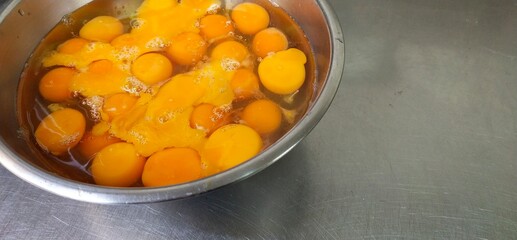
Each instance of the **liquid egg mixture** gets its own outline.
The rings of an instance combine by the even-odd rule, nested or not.
[[[76,180],[107,186],[123,187],[140,186],[154,187],[189,182],[229,169],[255,156],[286,133],[305,112],[311,93],[314,70],[310,48],[299,27],[278,7],[250,2],[240,3],[227,10],[216,0],[144,0],[132,17],[123,19],[114,15],[101,15],[87,19],[65,39],[57,42],[36,60],[30,61],[21,79],[20,89],[21,123],[27,125],[31,142],[50,168],[59,174]]]

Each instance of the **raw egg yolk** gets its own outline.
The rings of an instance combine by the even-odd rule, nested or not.
[[[208,39],[214,39],[226,36],[231,32],[235,31],[234,30],[233,26],[230,20],[226,17],[222,15],[215,14],[213,15],[208,15],[200,19],[200,31],[201,35]]]
[[[117,18],[109,16],[98,16],[87,22],[80,30],[79,34],[82,38],[93,41],[97,41],[109,43],[111,40],[124,33],[124,26]]]
[[[282,119],[282,113],[280,108],[274,102],[265,99],[261,99],[253,102],[246,106],[243,111],[241,118],[245,124],[256,130],[259,134],[267,134],[271,133],[275,131],[280,127]]]
[[[178,35],[172,39],[171,44],[167,50],[168,55],[169,54],[173,61],[181,65],[193,65],[200,61],[203,57],[206,52],[208,44],[199,34],[192,32],[185,32]]]
[[[182,183],[195,180],[200,178],[202,171],[201,160],[198,152],[190,148],[170,148],[155,153],[148,158],[145,165],[142,175],[142,181],[144,186],[151,187],[163,186]]]
[[[231,168],[253,157],[261,151],[263,144],[261,137],[256,131],[249,127],[241,124],[228,124],[218,129],[212,133],[208,139],[203,149],[202,156],[208,167],[208,174],[211,174]]]
[[[72,83],[71,90],[79,92],[82,95],[86,97],[97,96],[101,96],[124,92],[124,88],[127,84],[129,75],[123,71],[110,60],[103,59],[91,63],[86,71],[78,74],[74,79]]]
[[[184,6],[187,6],[196,10],[201,10],[206,12],[208,11],[212,11],[215,9],[219,9],[221,6],[221,4],[219,0],[180,0],[182,1],[178,1]]]
[[[70,39],[61,44],[57,47],[57,51],[64,54],[73,54],[78,52],[85,46],[89,43],[89,41],[85,39],[81,38],[73,38],[71,39]]]
[[[231,80],[230,85],[236,97],[244,99],[252,97],[260,92],[259,86],[259,82],[258,78],[255,73],[251,70],[246,68],[241,68],[236,70]]]
[[[270,19],[267,11],[261,6],[257,4],[253,3],[246,2],[237,5],[232,9],[231,13],[231,17],[235,24],[237,29],[242,33],[251,35],[255,34],[261,30],[265,29],[269,24]]]
[[[179,3],[175,0],[146,0],[140,5],[139,10],[139,12],[152,11],[157,11],[174,7]]]
[[[195,129],[203,130],[208,133],[210,133],[217,128],[229,122],[229,117],[228,113],[222,108],[218,108],[212,104],[206,103],[202,103],[194,108],[191,114],[190,119],[190,126]]]
[[[66,152],[71,148],[77,145],[81,139],[85,131],[86,123],[85,118],[82,113],[74,109],[68,108],[63,108],[65,109],[58,110],[45,117],[40,123],[35,132],[35,137],[38,144],[45,150],[54,155],[60,155]]]
[[[99,60],[91,63],[88,70],[90,73],[99,74],[107,74],[112,71],[113,68],[115,67],[113,63],[109,60],[102,59],[104,60]]]
[[[87,131],[84,135],[82,139],[77,146],[78,150],[81,154],[83,156],[89,159],[95,156],[95,154],[107,146],[121,141],[120,139],[113,136],[106,132],[100,135],[96,135],[91,131]]]
[[[96,184],[107,186],[120,187],[128,187],[136,183],[141,177],[145,163],[145,158],[138,155],[133,145],[129,143],[121,142],[112,144],[104,148],[96,154],[91,166],[91,173]]]
[[[137,24],[133,26],[131,33],[135,33],[141,36],[158,37],[164,39],[169,40],[175,36],[184,32],[199,32],[199,19],[204,16],[209,12],[214,10],[220,7],[220,0],[151,0],[153,1],[147,0],[137,9]]]
[[[136,103],[138,99],[138,97],[130,95],[131,94],[125,93],[118,93],[107,97],[103,105],[102,110],[112,119],[115,117],[125,113],[131,109]]]
[[[70,89],[74,76],[77,75],[77,71],[71,68],[61,67],[52,70],[45,74],[40,81],[39,86],[39,91],[43,98],[49,101],[54,102],[62,102],[72,98],[72,92]]]
[[[151,85],[167,79],[172,76],[173,70],[173,66],[168,58],[158,53],[147,53],[139,57],[132,63],[131,68],[131,72],[140,80],[148,85]]]
[[[269,53],[273,53],[284,50],[288,49],[288,40],[284,33],[278,29],[273,27],[272,27],[259,31],[254,37],[252,41],[252,46],[251,46],[253,53],[262,58],[265,58]]]
[[[280,51],[263,59],[258,68],[258,72],[260,80],[264,87],[270,91],[277,94],[291,94],[298,90],[303,84],[305,80],[305,64],[307,60],[305,54],[301,51],[292,47],[291,49]]]
[[[213,49],[211,55],[212,59],[222,60],[227,59],[232,59],[236,61],[240,62],[247,58],[249,54],[248,49],[242,43],[232,40],[228,41],[226,41],[219,44]]]
[[[131,47],[129,46],[135,45],[139,42],[135,36],[135,35],[129,33],[125,33],[113,39],[110,43],[113,47],[118,48]]]
[[[118,62],[122,61],[119,52],[112,45],[108,43],[98,42],[89,42],[88,44],[80,49],[76,52],[72,54],[55,51],[48,55],[42,62],[44,67],[61,66],[74,67],[79,70],[85,69],[93,62],[101,60],[109,60],[113,62]]]

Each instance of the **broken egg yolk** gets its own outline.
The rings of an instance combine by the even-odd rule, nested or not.
[[[84,72],[79,73],[72,81],[71,90],[77,92],[86,97],[97,96],[101,96],[125,92],[124,91],[124,87],[126,86],[129,75],[120,69],[114,63],[109,60],[102,59],[91,63]]]
[[[155,95],[142,105],[138,104],[125,114],[114,118],[111,124],[110,132],[123,140],[134,143],[137,150],[142,156],[149,156],[153,153],[171,146],[199,149],[205,140],[205,132],[200,129],[190,127],[190,118],[195,105],[202,103],[209,103],[215,106],[229,105],[235,97],[228,85],[233,73],[224,70],[219,62],[216,61],[199,70],[176,75],[161,87]]]
[[[105,113],[112,119],[127,112],[135,105],[138,100],[139,99],[135,96],[131,95],[127,93],[119,93],[117,94],[111,95],[106,98],[103,105],[102,109],[104,113]]]

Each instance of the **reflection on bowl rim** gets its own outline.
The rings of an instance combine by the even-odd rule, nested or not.
[[[309,107],[303,118],[289,131],[268,148],[253,158],[229,170],[195,181],[177,185],[151,188],[147,187],[119,188],[101,186],[77,182],[50,174],[23,160],[13,152],[9,151],[4,139],[0,137],[0,161],[5,168],[22,179],[44,190],[64,197],[86,202],[99,203],[142,203],[163,201],[182,198],[206,192],[246,178],[268,167],[294,148],[318,123],[329,107],[338,89],[343,71],[345,57],[344,53],[345,49],[342,31],[338,20],[330,5],[324,0],[316,0],[325,18],[330,36],[330,49],[331,55],[330,59],[329,72],[321,92],[317,98]],[[0,25],[9,12],[14,11],[14,7],[21,1],[9,2],[0,14]]]

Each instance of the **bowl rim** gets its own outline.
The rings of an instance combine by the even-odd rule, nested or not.
[[[220,173],[187,183],[161,187],[143,187],[121,188],[101,186],[70,180],[45,171],[25,161],[11,151],[4,139],[0,137],[0,163],[10,172],[27,182],[39,188],[63,197],[84,202],[108,204],[157,202],[183,198],[207,192],[244,179],[261,171],[277,161],[297,145],[303,138],[309,134],[326,113],[338,90],[344,69],[345,53],[344,39],[340,23],[331,6],[324,0],[315,0],[323,13],[330,36],[330,49],[331,55],[328,74],[321,92],[313,102],[301,120],[289,131],[276,142],[281,143],[272,145],[255,157],[237,166]],[[12,0],[0,13],[0,24],[4,19],[15,7],[22,0]]]

